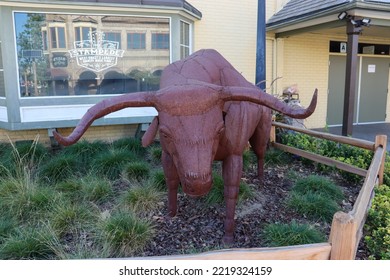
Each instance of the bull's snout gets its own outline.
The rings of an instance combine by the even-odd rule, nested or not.
[[[182,187],[184,192],[188,195],[192,197],[198,197],[206,195],[210,190],[212,186],[212,179],[211,174],[186,173],[185,176],[184,180],[182,180]]]

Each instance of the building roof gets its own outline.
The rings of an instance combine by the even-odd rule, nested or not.
[[[190,13],[199,18],[202,18],[202,13],[187,1],[183,0],[69,0],[45,1],[39,0],[41,1],[4,1],[7,2],[28,2],[30,3],[37,2],[41,3],[46,2],[49,4],[55,2],[77,2],[77,4],[93,3],[108,4],[114,4],[127,5],[137,7],[164,7],[182,9],[185,11]]]
[[[382,9],[390,9],[390,0],[330,0],[326,1],[310,0],[290,0],[284,7],[270,18],[267,22],[267,28],[272,29],[276,27],[293,23],[298,20],[301,21],[307,20],[319,17],[324,15],[354,8],[362,7],[368,9],[373,8],[381,10]]]

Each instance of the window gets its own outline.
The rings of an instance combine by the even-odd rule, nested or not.
[[[47,30],[42,30],[42,38],[43,50],[48,50],[48,39]]]
[[[90,34],[96,31],[96,28],[90,27],[75,27],[75,40],[78,41],[86,40],[90,40],[89,34]]]
[[[65,31],[65,28],[63,27],[50,27],[50,34],[51,48],[55,49],[60,48],[64,49],[65,47],[66,49]]]
[[[190,26],[188,23],[181,21],[180,24],[180,58],[182,59],[190,55]]]
[[[116,94],[159,89],[160,76],[153,75],[156,69],[162,69],[170,63],[169,41],[170,37],[170,18],[152,17],[89,15],[35,13],[15,12],[15,29],[18,54],[18,75],[20,96],[25,98],[43,96],[65,96],[72,95],[76,96],[100,94]],[[144,50],[141,55],[130,50],[140,49]],[[154,40],[154,48],[160,51],[152,50],[151,41]]]
[[[4,76],[3,63],[1,53],[2,53],[1,46],[1,40],[0,42],[0,97],[5,97],[5,93]]]
[[[152,36],[152,49],[169,49],[169,34],[163,33],[153,33]]]
[[[358,53],[361,54],[383,55],[389,55],[390,53],[390,45],[381,44],[377,44],[359,43],[358,46]],[[329,52],[334,53],[346,53],[347,51],[347,44],[346,42],[334,41],[330,41],[329,46]]]
[[[112,41],[120,43],[118,45],[120,49],[121,47],[121,33],[117,32],[104,32],[105,36],[105,40]]]
[[[127,33],[127,49],[145,49],[145,33]]]

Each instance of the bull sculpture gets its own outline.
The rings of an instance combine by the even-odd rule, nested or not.
[[[63,137],[57,133],[54,135],[58,142],[66,146],[77,142],[93,121],[110,113],[129,107],[154,107],[158,112],[141,140],[144,147],[152,143],[157,133],[159,133],[162,150],[162,163],[168,189],[168,211],[170,216],[175,216],[177,211],[177,194],[179,183],[187,195],[197,197],[207,194],[212,187],[212,164],[213,160],[222,161],[222,172],[224,183],[224,195],[226,210],[224,225],[225,234],[222,242],[229,243],[233,241],[235,207],[238,195],[243,163],[242,155],[249,141],[258,159],[258,179],[263,180],[264,158],[271,127],[271,108],[293,118],[305,118],[313,114],[317,101],[317,90],[315,91],[308,109],[294,109],[271,95],[267,94],[249,82],[225,59],[216,50],[201,50],[184,59],[170,64],[163,70],[159,90],[155,91],[130,93],[104,100],[91,107],[82,118],[69,137]]]

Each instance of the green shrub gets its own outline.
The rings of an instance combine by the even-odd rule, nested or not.
[[[132,161],[137,160],[137,155],[130,151],[112,149],[97,155],[97,156],[93,163],[97,175],[101,177],[105,177],[112,180],[119,179],[123,169],[126,164]]]
[[[122,138],[114,141],[112,144],[112,145],[115,149],[122,150],[126,150],[131,151],[140,155],[144,155],[146,152],[146,150],[143,146],[142,148],[141,140],[137,138],[131,137],[125,137],[127,138]]]
[[[48,151],[46,147],[42,144],[37,142],[39,140],[37,139],[33,141],[21,141],[14,144],[10,144],[8,147],[8,150],[4,151],[1,158],[0,171],[0,177],[6,178],[13,177],[18,177],[20,178],[26,175],[26,173],[30,174],[34,173],[37,166],[41,161],[47,157]]]
[[[281,137],[281,142],[286,145],[294,147],[320,155],[335,159],[355,166],[363,169],[367,169],[371,162],[373,155],[371,151],[351,146],[345,144],[341,144],[328,140],[316,138],[305,134],[297,133],[284,133]],[[355,175],[345,171],[340,171],[340,174],[347,180],[356,183],[360,182],[363,178],[361,176]],[[332,168],[321,164],[315,164],[320,171],[327,171],[332,170]],[[306,163],[313,163],[310,160],[302,158],[302,161]]]
[[[277,149],[272,148],[268,149],[266,153],[264,163],[265,161],[265,165],[272,165],[283,164],[287,163],[291,161],[291,157],[283,151],[282,151],[278,149]]]
[[[302,244],[307,244],[325,242],[326,240],[325,235],[311,226],[306,224],[298,224],[295,220],[287,224],[268,224],[264,229],[262,234],[262,238],[267,245],[271,247],[299,245]]]
[[[390,155],[388,155],[386,156],[384,172],[384,177],[383,184],[388,185],[389,187],[390,183]]]
[[[33,188],[25,189],[21,189],[9,196],[3,197],[0,204],[2,209],[8,209],[8,213],[21,220],[22,221],[36,221],[48,215],[56,203],[59,199],[58,195],[53,189],[46,187],[39,188],[35,187]]]
[[[156,163],[159,164],[161,163],[162,153],[162,148],[160,146],[156,145],[153,145],[148,148],[148,153],[151,160]]]
[[[78,178],[70,178],[68,179],[60,182],[55,185],[54,187],[56,190],[69,197],[76,200],[80,199],[81,195],[81,191],[83,187],[82,181]]]
[[[72,234],[76,233],[85,228],[89,227],[92,223],[97,221],[97,215],[93,212],[93,208],[86,204],[74,204],[69,201],[61,201],[53,210],[50,216],[49,221],[51,226],[58,237],[63,237],[67,234]]]
[[[106,202],[112,197],[113,193],[111,182],[107,179],[103,178],[103,179],[95,177],[89,176],[87,176],[80,179],[81,180],[82,188],[82,197],[87,200],[92,202],[99,203],[97,204]]]
[[[132,212],[126,212],[122,211],[113,214],[113,215],[104,221],[103,230],[106,241],[110,247],[112,254],[116,254],[120,256],[130,256],[134,253],[143,249],[153,236],[154,230],[152,225],[149,221],[137,218]]]
[[[165,174],[164,174],[163,170],[160,169],[152,173],[151,178],[151,185],[158,189],[162,191],[167,189]]]
[[[22,228],[13,234],[3,240],[5,241],[0,246],[0,259],[22,260],[29,259],[44,259],[44,260],[56,258],[57,249],[54,242],[55,238],[50,231],[48,231],[34,227],[25,227],[27,228]]]
[[[244,151],[243,156],[243,169],[246,170],[247,170],[257,164],[257,158],[253,150],[252,149],[248,149]]]
[[[89,142],[85,140],[81,140],[73,145],[67,147],[63,149],[62,154],[69,155],[77,160],[81,164],[79,165],[83,171],[90,169],[94,159],[98,154],[102,152],[107,150],[109,145],[102,141],[97,141]]]
[[[371,259],[375,259],[390,260],[390,187],[386,185],[383,185],[376,188],[375,192],[375,196],[368,214],[367,220],[365,226],[366,233],[365,240]]]
[[[213,183],[212,187],[210,191],[205,197],[204,199],[205,203],[210,205],[217,204],[222,204],[224,201],[224,182],[222,176],[221,176],[215,172],[213,174]],[[240,181],[238,199],[239,202],[249,198],[253,197],[253,192],[251,188],[245,183]]]
[[[48,149],[41,143],[39,143],[35,141],[20,141],[22,142],[17,142],[15,143],[15,147],[18,153],[18,157],[19,157],[24,161],[22,162],[28,163],[30,162],[37,163],[41,160],[48,156]]]
[[[53,157],[42,165],[39,169],[39,175],[42,180],[52,183],[57,183],[68,179],[73,177],[78,174],[82,169],[81,164],[78,158],[73,156],[70,154],[59,154],[57,157]]]
[[[127,164],[124,168],[124,172],[127,179],[140,181],[148,178],[150,171],[150,167],[148,163],[143,161],[139,161],[135,162],[132,162]]]
[[[122,197],[122,205],[133,210],[135,212],[139,213],[144,214],[158,207],[162,199],[162,193],[153,186],[142,186],[134,186],[127,191]]]
[[[3,243],[3,239],[10,235],[10,234],[14,233],[17,228],[17,223],[14,218],[10,215],[8,215],[4,216],[0,214],[0,244]]]
[[[320,219],[331,223],[334,213],[341,209],[340,208],[339,205],[332,199],[319,193],[309,192],[302,194],[296,191],[292,191],[287,201],[287,206],[302,215],[304,215],[311,219],[315,220]]]
[[[342,190],[330,180],[321,176],[311,175],[307,177],[297,180],[292,189],[292,190],[302,194],[305,194],[311,192],[326,196],[340,203],[344,196]]]

